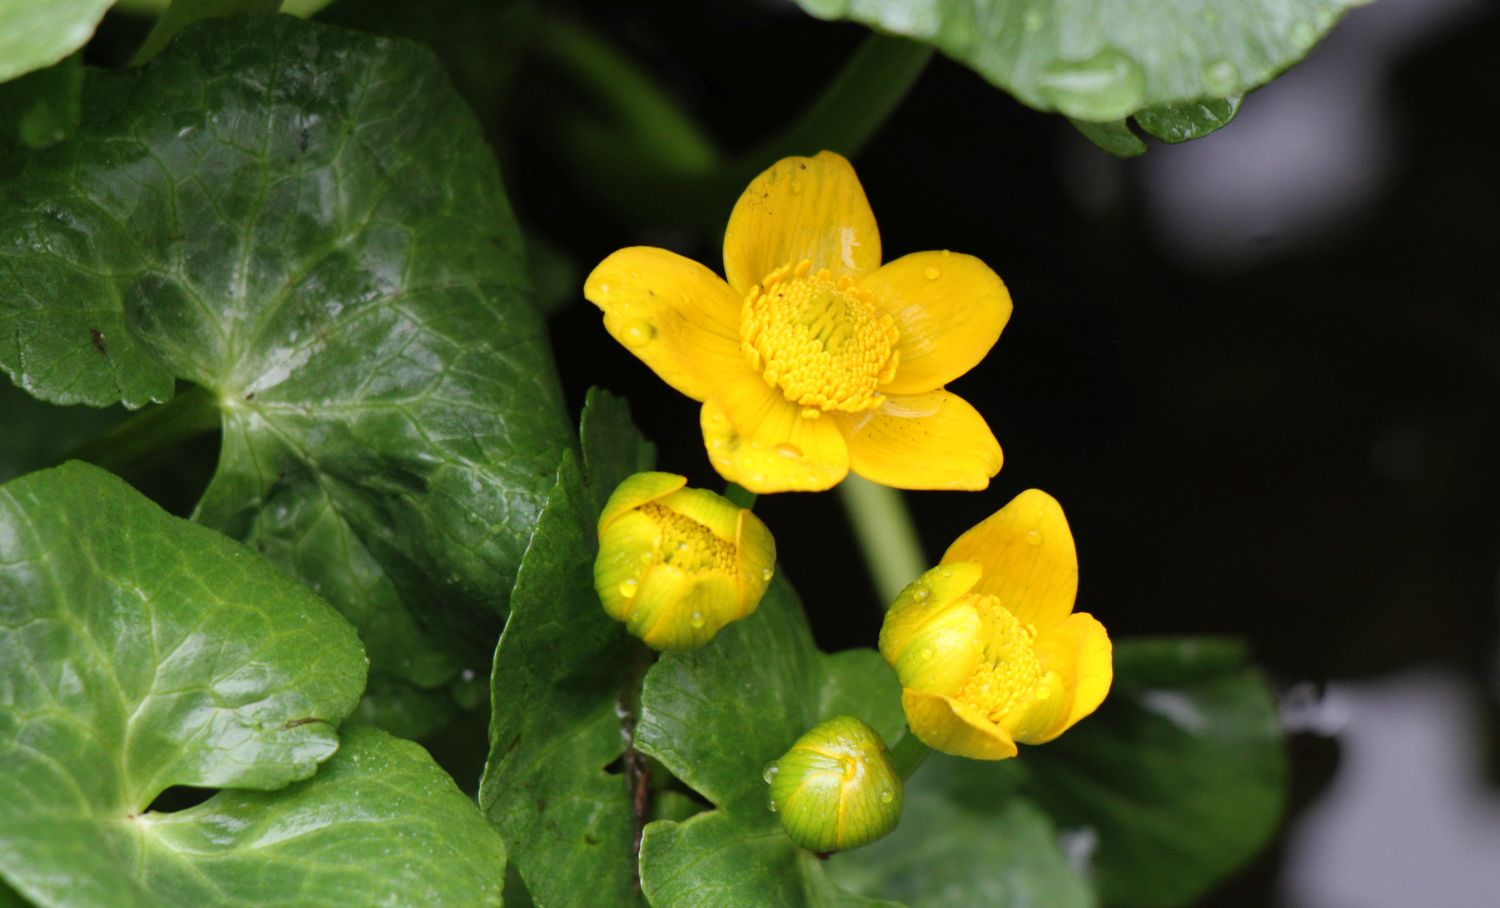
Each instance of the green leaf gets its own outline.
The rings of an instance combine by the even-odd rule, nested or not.
[[[1026,789],[1065,828],[1087,828],[1098,838],[1092,870],[1104,902],[1128,908],[1167,908],[1192,904],[1215,883],[1244,863],[1268,842],[1282,816],[1286,794],[1287,766],[1283,735],[1268,684],[1238,643],[1221,640],[1167,639],[1123,642],[1115,648],[1116,680],[1103,708],[1049,745],[1025,750],[1017,762],[1028,774]]]
[[[824,19],[851,19],[885,32],[927,41],[1032,107],[1098,123],[1119,120],[1152,106],[1241,94],[1266,82],[1303,57],[1347,10],[1369,0],[1118,0],[1104,5],[1039,0],[797,0],[810,13]]]
[[[32,72],[9,83],[0,84],[0,149],[7,144],[16,144],[30,148],[42,148],[62,140],[76,129],[81,119],[81,95],[84,71],[80,54],[75,54],[50,67]]]
[[[1093,122],[1075,119],[1069,120],[1077,130],[1099,147],[1119,157],[1127,158],[1141,155],[1148,151],[1144,141],[1132,131],[1127,121],[1123,119],[1107,122]]]
[[[365,658],[350,625],[305,588],[230,539],[167,514],[104,470],[74,463],[22,477],[0,487],[0,686],[0,763],[0,874],[34,899],[55,899],[75,885],[101,904],[116,886],[132,892],[138,884],[131,858],[147,833],[135,820],[161,792],[172,785],[274,789],[311,775],[339,746],[334,728],[354,707],[364,682]],[[98,875],[78,870],[98,864]]]
[[[133,58],[132,65],[139,65],[155,57],[183,28],[196,22],[211,18],[250,14],[274,14],[281,6],[281,0],[172,0],[171,4],[160,17]]]
[[[628,409],[622,400],[594,390],[587,399],[581,425],[583,469],[572,451],[565,452],[555,485],[524,558],[511,601],[511,613],[494,658],[490,752],[479,791],[482,808],[510,844],[513,858],[536,904],[544,906],[636,904],[633,814],[626,776],[605,771],[624,751],[621,711],[649,653],[604,612],[592,585],[597,519],[610,493],[625,476],[651,467],[653,451],[630,422]]]
[[[640,859],[643,890],[653,906],[810,906],[886,904],[840,890],[827,876],[817,857],[791,843],[768,808],[764,766],[782,755],[800,735],[822,720],[845,714],[860,717],[891,743],[904,729],[897,679],[876,653],[863,649],[825,656],[815,649],[799,600],[784,579],[775,580],[754,616],[729,626],[703,649],[665,654],[646,676],[636,745],[717,806],[684,822],[658,821],[647,826]]]
[[[845,888],[868,895],[897,899],[912,908],[969,908],[983,904],[1011,908],[1088,908],[1096,903],[1091,887],[1068,864],[1058,844],[1056,830],[1051,820],[1028,801],[1006,796],[985,796],[983,778],[976,787],[964,783],[986,775],[1011,776],[994,764],[935,755],[908,787],[903,819],[894,834],[867,847],[833,856],[826,865],[830,876]],[[945,787],[933,786],[934,775],[956,777]]]
[[[129,72],[89,72],[83,124],[75,139],[26,158],[20,175],[0,192],[0,363],[26,390],[49,401],[136,405],[168,399],[178,377],[208,388],[223,412],[220,465],[195,517],[249,543],[306,581],[358,626],[378,674],[432,689],[491,654],[520,559],[569,434],[543,325],[530,304],[519,235],[491,153],[431,53],[412,45],[277,16],[197,23],[147,66]]]
[[[7,81],[30,71],[55,64],[87,43],[99,21],[115,0],[0,0],[0,82]]]
[[[1136,116],[1137,122],[1150,134],[1167,143],[1178,143],[1203,137],[1225,126],[1234,119],[1240,108],[1244,96],[1237,95],[1226,98],[1202,100],[1165,105],[1144,110]]]

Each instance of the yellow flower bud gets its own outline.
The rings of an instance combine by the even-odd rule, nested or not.
[[[770,809],[778,814],[782,827],[795,843],[814,852],[825,853],[859,847],[881,838],[893,830],[899,821],[903,804],[902,782],[879,735],[865,723],[851,716],[841,716],[820,723],[797,740],[786,754],[766,767],[764,777],[770,788]]]
[[[613,493],[598,521],[599,549],[594,568],[595,586],[606,613],[627,625],[629,632],[657,650],[684,650],[703,645],[728,623],[744,618],[756,609],[774,572],[775,550],[772,534],[755,515],[711,491],[687,488],[685,476],[645,471],[628,477]]]
[[[880,635],[880,652],[896,671],[903,688],[903,705],[911,731],[927,746],[957,756],[993,760],[1016,756],[1018,743],[1037,744],[1051,740],[1099,707],[1112,683],[1112,650],[1106,631],[1091,615],[1072,612],[1079,579],[1075,547],[1060,505],[1044,492],[1030,489],[956,540],[938,566],[904,589],[887,613]]]

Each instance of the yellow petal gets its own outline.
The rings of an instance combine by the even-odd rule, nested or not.
[[[981,760],[997,760],[1016,756],[1016,744],[1003,729],[988,721],[974,708],[948,697],[908,689],[903,691],[902,702],[910,730],[929,747],[951,755]]]
[[[704,401],[727,376],[750,370],[740,350],[739,319],[742,295],[733,292],[725,282],[704,266],[666,250],[649,247],[632,247],[616,251],[595,268],[584,285],[585,296],[603,311],[605,327],[611,335],[674,388],[695,400]]]
[[[914,683],[901,673],[902,664],[915,667],[920,660],[913,661],[910,657],[918,636],[925,636],[935,622],[945,625],[963,621],[967,639],[973,639],[979,633],[979,617],[972,607],[957,602],[978,583],[983,568],[977,563],[957,563],[933,568],[902,590],[886,613],[879,635],[879,650],[888,663],[896,668],[904,686],[939,692],[939,687]],[[968,647],[977,661],[979,652],[972,647]]]
[[[620,483],[612,493],[601,513],[597,526],[601,533],[621,514],[668,495],[685,486],[687,481],[684,476],[662,472],[649,471],[632,474]]]
[[[995,596],[1023,624],[1032,624],[1041,632],[1063,621],[1073,609],[1078,585],[1078,564],[1073,538],[1060,505],[1047,493],[1033,489],[1021,493],[1007,505],[959,537],[944,554],[942,562],[979,561],[985,568],[975,592]]]
[[[769,386],[758,376],[749,374],[721,386],[702,408],[700,421],[710,461],[724,478],[759,494],[788,491],[821,491],[836,485],[848,473],[849,452],[837,426],[826,416],[807,418],[776,389]]]
[[[714,537],[729,543],[734,543],[738,531],[740,508],[732,502],[717,493],[704,489],[681,488],[657,500],[659,504],[704,526]]]
[[[776,555],[774,539],[769,529],[753,512],[741,508],[736,538],[737,556],[737,568],[740,578],[743,605],[741,617],[750,615],[758,605],[774,574]]]
[[[1042,733],[1034,738],[1017,738],[1028,743],[1043,743],[1056,737],[1080,720],[1095,711],[1107,695],[1113,679],[1112,645],[1103,626],[1088,613],[1077,613],[1039,635],[1037,649],[1043,668],[1057,673],[1065,689],[1071,696],[1068,709]]]
[[[847,439],[852,471],[882,485],[908,489],[982,490],[999,470],[1004,459],[1000,447],[983,418],[970,404],[950,392],[940,390],[918,395],[889,397],[878,410],[835,415]]]
[[[595,587],[605,611],[616,620],[629,621],[637,608],[637,595],[643,578],[653,561],[661,540],[661,529],[655,521],[641,511],[627,510],[601,528],[599,535],[600,550],[594,564]]]
[[[880,240],[873,213],[851,165],[840,155],[824,151],[812,158],[792,157],[782,159],[753,180],[736,203],[725,232],[724,249],[725,272],[730,285],[742,295],[777,268],[811,259],[814,271],[827,267],[835,277],[846,275],[856,278],[879,267],[881,259]]]
[[[860,287],[872,292],[878,310],[892,315],[900,333],[898,344],[899,364],[894,379],[880,388],[891,394],[917,394],[941,388],[979,364],[997,340],[1013,309],[1010,294],[998,275],[976,257],[946,252],[913,253],[886,264],[859,282]]]
[[[655,650],[685,650],[703,645],[728,623],[740,617],[740,598],[738,584],[725,573],[688,574],[669,565],[659,564],[649,570],[641,582],[634,611],[627,623],[629,631]]]

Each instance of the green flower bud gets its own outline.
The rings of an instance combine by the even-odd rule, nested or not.
[[[889,834],[899,822],[903,804],[902,782],[879,735],[865,723],[851,716],[841,716],[820,723],[797,740],[783,757],[767,766],[764,777],[770,788],[770,809],[778,814],[783,829],[796,844],[820,854],[860,847]]]
[[[614,492],[601,514],[598,526],[600,548],[594,567],[595,588],[608,615],[626,624],[630,632],[657,650],[685,650],[703,645],[726,625],[755,611],[774,573],[775,547],[771,533],[755,515],[711,491],[686,488],[686,477],[662,472],[642,472],[628,477]]]

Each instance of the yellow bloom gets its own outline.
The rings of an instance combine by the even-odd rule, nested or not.
[[[1074,543],[1060,505],[1043,491],[1028,490],[954,542],[938,566],[904,589],[887,614],[880,635],[880,652],[896,671],[903,687],[903,705],[911,731],[928,746],[953,755],[990,760],[1015,756],[1016,742],[1035,744],[1049,741],[1098,708],[1112,683],[1112,649],[1104,628],[1090,614],[1072,613],[1079,571]]]
[[[949,252],[917,252],[881,266],[880,239],[869,204],[849,162],[837,154],[823,152],[813,158],[784,158],[752,181],[734,208],[723,240],[726,281],[698,263],[662,249],[633,246],[610,255],[586,280],[585,295],[603,311],[606,330],[673,387],[702,404],[701,425],[710,460],[722,476],[758,493],[827,490],[851,470],[883,485],[915,489],[983,489],[1002,464],[1001,450],[984,420],[969,404],[943,387],[975,366],[995,343],[1012,310],[1010,296],[1000,278],[977,258]]]
[[[657,650],[682,650],[703,645],[728,623],[748,616],[756,609],[773,575],[775,549],[772,534],[755,515],[708,490],[686,488],[685,476],[645,471],[628,477],[612,494],[598,521],[599,549],[594,568],[595,586],[607,614],[626,624],[629,631]]]

